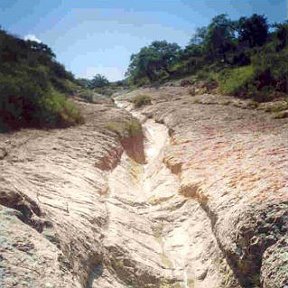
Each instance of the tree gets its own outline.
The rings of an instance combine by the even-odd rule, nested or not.
[[[170,73],[170,68],[177,60],[180,54],[181,49],[179,45],[175,43],[169,43],[166,41],[154,41],[147,47],[143,47],[137,54],[133,54],[130,59],[130,64],[126,73],[126,76],[131,77],[134,81],[134,82],[142,78],[147,77],[150,82],[157,80],[161,76],[159,76],[163,71],[169,75]]]
[[[105,76],[100,74],[96,74],[90,82],[89,85],[89,87],[93,89],[96,88],[101,88],[109,85],[109,81],[108,80]]]
[[[201,45],[193,44],[188,44],[183,50],[181,54],[181,60],[186,60],[192,57],[195,58],[201,57],[203,54],[203,47]]]
[[[287,46],[288,42],[288,22],[286,21],[285,23],[275,24],[274,26],[276,29],[276,35],[278,42],[278,47],[277,45],[278,50],[281,50]]]
[[[195,33],[192,37],[190,41],[190,45],[202,45],[204,42],[207,35],[207,27],[199,27],[201,28],[197,28]]]
[[[209,52],[212,58],[222,58],[226,63],[226,53],[233,48],[233,42],[235,38],[235,27],[234,22],[229,19],[226,14],[222,14],[213,18],[204,35],[204,45],[207,52]]]
[[[144,47],[140,49],[140,51],[136,54],[132,54],[130,58],[130,63],[127,72],[124,74],[129,77],[135,82],[136,82],[142,78],[147,77],[151,83],[155,78],[155,71],[157,64],[157,60],[158,62],[157,56],[152,53],[155,51],[153,51],[147,47]]]
[[[83,78],[79,78],[76,80],[79,85],[85,88],[89,88],[90,82],[90,80]]]
[[[169,74],[170,74],[169,68],[176,62],[179,56],[181,49],[179,45],[175,43],[169,43],[166,41],[153,41],[149,47],[154,50],[154,54],[157,55],[158,60],[158,64],[157,67],[160,71],[162,69]]]
[[[269,26],[267,22],[267,18],[265,16],[261,15],[253,14],[252,16],[248,18],[244,17],[241,17],[238,22],[238,26],[239,40],[240,43],[248,43],[249,47],[252,48],[258,46],[263,46],[266,42],[268,38]]]

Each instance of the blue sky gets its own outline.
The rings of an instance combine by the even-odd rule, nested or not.
[[[249,16],[254,13],[265,14],[271,23],[287,19],[287,0],[143,0],[18,0],[0,0],[0,26],[12,33],[22,37],[29,35],[49,45],[57,55],[57,59],[78,77],[91,77],[97,73],[103,74],[110,80],[118,80],[122,78],[128,66],[130,55],[154,40],[166,40],[172,42],[176,42],[182,46],[186,45],[197,27],[207,25],[212,17],[218,14],[227,13],[233,20],[243,16]]]

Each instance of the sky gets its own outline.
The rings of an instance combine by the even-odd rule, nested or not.
[[[288,0],[133,0],[4,0],[0,0],[0,25],[6,30],[13,34],[25,39],[31,39],[42,42],[50,46],[57,56],[57,60],[62,63],[77,77],[91,78],[98,73],[105,75],[111,82],[122,79],[129,64],[129,60],[132,53],[137,53],[141,47],[148,45],[155,40],[166,40],[184,46],[188,43],[196,28],[207,25],[212,18],[218,14],[227,13],[233,20],[243,16],[249,16],[254,13],[266,15],[270,23],[283,21],[287,19],[288,9]]]

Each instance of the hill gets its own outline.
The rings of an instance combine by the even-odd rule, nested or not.
[[[67,95],[72,94],[76,86],[74,77],[71,73],[66,71],[65,67],[56,61],[55,54],[47,45],[30,40],[26,41],[10,34],[3,30],[0,30],[0,132],[3,132],[24,127],[62,127],[72,125],[83,121],[80,113],[73,103],[67,100]]]

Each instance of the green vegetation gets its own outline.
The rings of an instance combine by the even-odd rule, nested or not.
[[[9,34],[5,30],[0,30],[0,132],[3,132],[24,127],[45,127],[49,128],[58,127],[64,127],[83,122],[83,119],[75,105],[67,99],[66,95],[73,94],[77,86],[74,79],[73,75],[65,70],[64,66],[60,64],[55,60],[55,56],[51,49],[45,44],[32,41],[25,41]]]
[[[143,47],[138,53],[131,55],[130,64],[126,74],[127,80],[130,84],[139,86],[147,84],[152,84],[185,77],[189,75],[193,76],[193,83],[200,80],[209,83],[216,83],[220,92],[246,98],[250,98],[258,102],[262,102],[285,96],[288,92],[288,22],[269,25],[265,16],[255,14],[250,17],[242,17],[235,21],[228,18],[224,13],[213,18],[210,24],[206,27],[198,28],[187,46],[182,49],[175,43],[169,43],[165,41],[154,41],[149,46]]]
[[[107,124],[106,127],[108,129],[113,132],[117,133],[121,140],[122,139],[136,136],[144,134],[143,133],[142,131],[142,127],[140,123],[137,119],[133,118],[131,118],[131,119],[127,121],[117,122],[112,121]]]
[[[147,47],[142,48],[139,53],[131,55],[131,62],[128,69],[126,75],[131,78],[133,82],[140,82],[141,84],[145,84],[145,78],[149,80],[149,82],[153,82],[166,75],[170,75],[171,72],[170,69],[171,66],[176,63],[177,58],[180,51],[180,47],[175,43],[169,43],[166,41],[154,41]]]
[[[110,84],[109,83],[108,79],[104,76],[100,74],[96,74],[93,79],[89,82],[89,88],[101,88],[106,86]]]
[[[92,103],[103,103],[103,101],[107,100],[107,97],[105,95],[97,93],[93,90],[87,89],[81,89],[77,91],[77,96],[81,98],[87,102]]]
[[[107,78],[103,75],[98,74],[94,76],[92,80],[86,79],[80,78],[82,79],[77,79],[77,82],[80,87],[80,97],[84,96],[85,100],[89,101],[89,97],[91,100],[91,95],[96,94],[101,95],[105,97],[111,97],[113,94],[125,89],[129,88],[127,81],[125,80],[113,82],[109,82]],[[91,94],[88,98],[87,96],[87,95]]]
[[[248,90],[249,87],[248,87],[251,82],[254,78],[254,73],[255,75],[254,69],[250,64],[249,66],[239,67],[230,69],[226,69],[224,70],[219,74],[218,81],[221,91],[226,94],[231,94],[238,95],[244,89]]]
[[[83,78],[78,79],[78,84],[85,88],[95,89],[96,88],[101,88],[109,85],[110,84],[108,80],[105,76],[100,74],[96,74],[92,79],[92,80],[87,79]]]
[[[146,105],[150,105],[151,103],[151,97],[149,95],[145,95],[141,94],[136,96],[131,100],[134,105],[135,108],[139,108]]]

